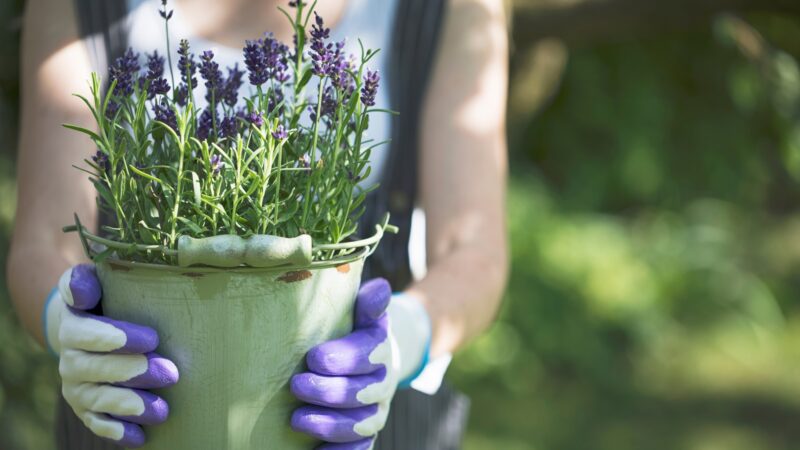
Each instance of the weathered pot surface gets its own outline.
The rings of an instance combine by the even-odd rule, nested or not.
[[[290,376],[303,368],[305,353],[316,344],[345,334],[352,329],[352,309],[359,285],[364,259],[336,267],[285,272],[272,269],[195,270],[191,268],[162,270],[155,266],[145,266],[110,260],[98,264],[98,273],[104,290],[103,307],[108,316],[150,326],[157,330],[161,340],[157,352],[173,360],[180,370],[180,381],[175,386],[157,391],[170,405],[170,417],[163,425],[146,428],[148,450],[254,450],[259,449],[308,450],[316,446],[314,441],[291,430],[289,424],[290,413],[298,404],[287,388]]]

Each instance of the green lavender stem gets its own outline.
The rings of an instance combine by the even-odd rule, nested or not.
[[[169,31],[169,19],[165,16],[165,32],[166,48],[166,52],[170,73],[172,90],[176,88],[175,77],[174,79],[173,66],[171,56],[171,50]]]
[[[324,87],[321,80],[318,90],[318,95],[315,120],[313,130],[313,139],[309,154],[310,164],[309,170],[313,176],[315,165],[315,157],[317,149],[318,139],[318,132],[323,94]],[[302,220],[303,227],[307,229],[307,224],[308,212],[310,204],[311,185],[313,180],[309,179],[306,189]]]
[[[173,249],[177,241],[177,223],[179,215],[182,196],[182,187],[184,175],[184,163],[185,145],[184,136],[181,135],[178,143],[179,155],[179,159],[177,175],[176,194],[173,207],[172,216],[170,238],[169,247]]]

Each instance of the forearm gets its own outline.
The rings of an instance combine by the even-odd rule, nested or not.
[[[47,246],[40,242],[33,244],[28,244],[21,242],[14,242],[8,258],[7,271],[8,286],[12,302],[20,321],[26,330],[41,344],[45,347],[44,333],[41,320],[43,307],[50,292],[57,282],[61,274],[69,267],[82,261],[80,254],[76,254],[75,250],[66,248],[59,249],[58,244],[50,242],[54,246]]]
[[[426,276],[408,289],[407,293],[414,296],[422,302],[431,318],[432,330],[431,356],[435,357],[447,353],[453,353],[487,328],[494,319],[501,302],[503,290],[506,282],[508,268],[505,246],[501,244],[498,248],[489,248],[477,244],[463,246],[440,258],[430,267]]]
[[[500,0],[449,0],[436,66],[429,86],[421,122],[419,174],[420,206],[426,211],[426,225],[428,274],[409,289],[425,306],[432,323],[431,356],[452,353],[486,329],[497,315],[508,270],[505,213],[506,154],[505,129],[508,47],[504,2]]]
[[[17,169],[18,189],[14,228],[6,273],[12,301],[22,324],[41,343],[45,342],[41,325],[41,313],[47,296],[67,268],[83,260],[83,252],[77,236],[63,234],[60,227],[72,223],[75,213],[87,224],[96,223],[95,194],[86,176],[72,167],[91,155],[92,150],[85,139],[61,126],[66,123],[92,128],[95,121],[92,115],[71,93],[89,95],[85,76],[92,69],[85,46],[78,37],[71,2],[49,2],[42,0],[31,0],[26,3],[26,10],[22,29],[20,123]]]

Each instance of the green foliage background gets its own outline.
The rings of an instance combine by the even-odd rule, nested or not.
[[[512,168],[508,214],[512,243],[512,275],[500,320],[457,358],[449,379],[474,399],[467,450],[522,450],[729,450],[792,449],[800,439],[800,231],[800,123],[800,69],[800,19],[767,14],[746,17],[773,47],[759,61],[746,56],[734,45],[729,21],[722,17],[675,32],[571,47],[560,88],[546,108],[535,116],[511,116]],[[30,343],[20,329],[9,304],[4,280],[0,280],[0,449],[49,449],[56,377],[54,360]],[[14,157],[18,88],[18,31],[21,0],[0,4],[0,141],[6,144],[0,152],[0,254],[6,254],[15,200]],[[512,98],[531,87],[517,82],[512,88]],[[518,53],[511,67],[521,71]]]

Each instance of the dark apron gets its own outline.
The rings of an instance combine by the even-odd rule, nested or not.
[[[408,248],[411,217],[417,195],[417,177],[419,125],[425,93],[432,68],[445,12],[445,0],[399,0],[394,27],[392,48],[383,50],[389,52],[389,82],[392,108],[402,113],[392,117],[392,138],[379,188],[366,199],[366,210],[361,220],[360,230],[369,230],[387,210],[392,214],[392,223],[399,226],[400,234],[387,236],[365,266],[364,279],[381,276],[387,278],[395,290],[401,290],[412,281],[409,262]],[[430,396],[409,389],[400,391],[394,397],[387,425],[378,437],[375,450],[454,450],[460,448],[469,410],[469,399],[444,385],[436,395]],[[105,77],[108,64],[127,47],[126,0],[74,0],[82,38],[86,43],[96,71]],[[64,400],[60,397],[56,421],[57,449],[62,450],[110,450],[119,448],[95,436],[85,428]]]

